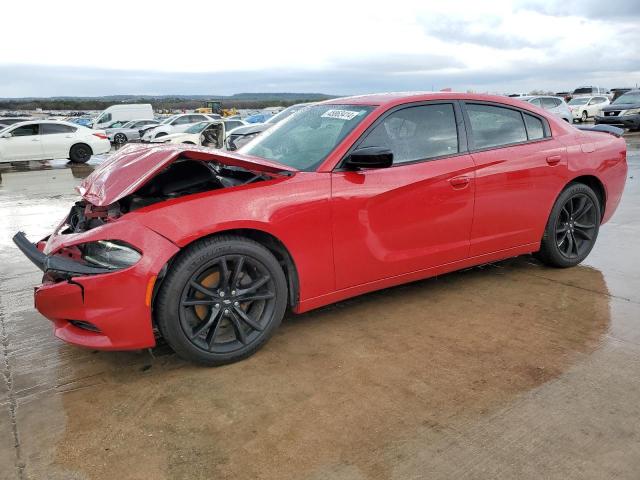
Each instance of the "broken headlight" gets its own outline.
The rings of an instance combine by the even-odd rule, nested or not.
[[[88,264],[94,266],[116,270],[126,268],[132,266],[140,260],[141,254],[131,246],[124,242],[113,240],[101,240],[80,245],[81,257]]]

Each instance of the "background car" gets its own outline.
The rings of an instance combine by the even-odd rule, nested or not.
[[[200,122],[192,125],[183,132],[170,134],[154,139],[152,143],[163,143],[188,144],[220,149],[224,146],[225,132],[226,131],[224,122],[220,120]]]
[[[160,124],[145,131],[142,135],[141,140],[144,142],[150,142],[156,139],[169,134],[183,132],[190,126],[201,121],[210,121],[211,119],[204,114],[177,114],[162,120]]]
[[[604,96],[584,96],[580,97],[573,97],[568,103],[569,108],[571,111],[573,121],[578,120],[576,121],[584,122],[591,118],[595,117],[596,115],[602,108],[610,103],[608,98]]]
[[[629,91],[620,96],[609,105],[605,105],[595,118],[595,124],[607,124],[630,129],[631,130],[640,130],[640,89]]]
[[[84,163],[88,161],[93,154],[109,153],[111,146],[105,132],[91,129],[68,122],[58,121],[30,121],[15,124],[0,131],[0,162],[38,160],[60,158],[69,158],[72,162]]]
[[[33,119],[32,117],[0,117],[0,124],[7,126],[26,121],[34,120]]]
[[[226,148],[231,151],[236,150],[264,131],[267,130],[288,117],[313,103],[302,103],[288,107],[270,118],[264,123],[249,125],[237,128],[232,131],[228,131],[226,143]]]
[[[562,119],[570,123],[572,122],[572,114],[566,102],[561,98],[553,96],[522,96],[517,99],[525,101],[544,109],[547,110]]]
[[[86,127],[91,128],[93,124],[93,120],[92,118],[82,117],[79,117],[71,119],[70,118],[69,122],[72,123]]]
[[[610,95],[610,91],[604,87],[594,86],[580,86],[574,90],[571,94],[572,98],[587,96],[591,97],[592,96],[602,95],[606,96]]]
[[[273,115],[270,113],[259,113],[251,115],[250,115],[244,119],[244,121],[250,124],[259,123],[264,123],[270,119]]]
[[[618,98],[624,94],[634,89],[630,88],[612,88],[611,91],[612,95],[611,100],[612,103]]]
[[[140,138],[139,132],[144,127],[151,127],[158,126],[160,122],[153,120],[141,119],[143,120],[135,120],[124,123],[120,128],[109,128],[105,130],[111,143],[118,145],[126,144],[128,141],[139,140]]]
[[[128,121],[120,120],[119,120],[111,122],[107,127],[104,128],[105,132],[108,129],[120,128],[120,127],[124,126],[127,122]]]

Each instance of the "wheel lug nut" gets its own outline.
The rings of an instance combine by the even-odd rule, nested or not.
[[[225,314],[228,314],[229,312],[228,308],[227,310],[226,308],[224,311]]]
[[[234,301],[234,306],[239,306],[239,302],[237,300],[235,303]]]
[[[216,307],[218,309],[220,306],[220,304],[216,303],[215,305],[215,309]]]
[[[220,297],[224,297],[225,296],[225,292],[223,291],[219,291],[219,295]]]
[[[233,289],[231,292],[232,295],[235,295],[236,293],[235,289],[234,291]]]

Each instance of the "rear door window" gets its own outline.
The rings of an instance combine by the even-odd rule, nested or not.
[[[41,125],[41,135],[54,134],[59,134],[72,133],[76,131],[77,129],[73,127],[62,124],[46,123]]]
[[[551,98],[543,98],[542,100],[543,108],[548,109],[552,109],[558,106],[558,104],[555,99]]]
[[[472,137],[472,144],[475,149],[480,149],[500,146],[523,142],[528,140],[524,122],[520,111],[508,108],[490,105],[465,103],[466,109],[470,122]]]
[[[393,164],[398,164],[434,158],[459,153],[458,138],[454,108],[452,104],[447,103],[410,107],[399,110],[390,114],[369,133],[360,144],[358,148],[375,146],[389,148],[394,154]]]

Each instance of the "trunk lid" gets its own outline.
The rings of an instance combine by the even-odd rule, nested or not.
[[[181,158],[205,161],[214,161],[225,165],[240,167],[249,170],[272,173],[297,171],[294,168],[258,158],[220,150],[211,150],[193,146],[171,145],[159,145],[161,146],[129,145],[124,147],[104,162],[95,170],[78,186],[77,190],[86,201],[96,206],[107,206],[136,191],[163,169],[173,162]]]

